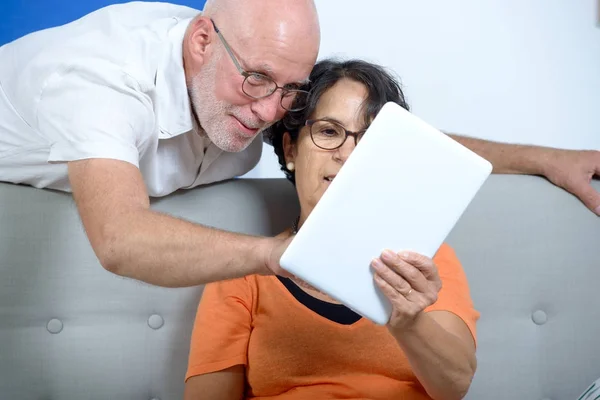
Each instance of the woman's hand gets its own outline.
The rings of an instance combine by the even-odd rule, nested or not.
[[[387,327],[396,332],[409,328],[414,322],[417,316],[426,308],[436,302],[438,294],[442,286],[437,267],[431,258],[412,252],[395,253],[386,249],[381,257],[373,260],[372,266],[375,270],[374,280],[394,307]]]

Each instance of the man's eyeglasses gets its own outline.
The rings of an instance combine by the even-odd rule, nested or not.
[[[270,77],[264,74],[256,72],[247,72],[241,66],[230,47],[213,20],[211,19],[214,29],[221,41],[237,69],[244,78],[242,86],[242,91],[248,96],[254,99],[259,99],[268,97],[278,89],[282,89],[281,100],[281,106],[288,111],[298,111],[305,108],[309,92],[285,85],[284,87],[278,86],[276,82]]]
[[[356,146],[360,141],[366,131],[366,129],[356,132],[346,130],[343,126],[336,122],[326,119],[320,119],[318,120],[307,120],[304,124],[310,128],[310,135],[313,142],[319,148],[326,150],[334,150],[340,148],[345,142],[348,136],[353,136]]]

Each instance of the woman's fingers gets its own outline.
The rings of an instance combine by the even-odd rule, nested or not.
[[[385,264],[378,258],[373,260],[372,265],[375,270],[380,278],[397,292],[401,295],[407,296],[413,287],[400,275],[391,267]]]
[[[406,281],[411,288],[420,292],[425,292],[428,288],[428,283],[426,277],[420,270],[410,263],[406,261],[397,254],[386,249],[382,254],[381,258],[384,263]]]

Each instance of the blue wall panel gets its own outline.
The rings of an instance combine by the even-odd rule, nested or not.
[[[127,1],[103,0],[0,0],[0,45],[4,44],[32,32],[43,29],[65,24],[99,8],[112,4],[123,3]],[[199,9],[203,8],[205,0],[174,0],[170,3],[180,4]]]

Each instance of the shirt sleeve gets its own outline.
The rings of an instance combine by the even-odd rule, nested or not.
[[[50,151],[48,162],[66,162],[94,158],[107,158],[125,161],[139,167],[140,153],[138,149],[152,131],[155,119],[150,99],[137,88],[137,83],[128,74],[108,66],[102,71],[72,68],[66,72],[56,73],[50,77],[40,97],[37,109],[37,128],[50,142]]]
[[[198,375],[219,371],[237,365],[247,365],[247,350],[251,330],[252,296],[248,277],[233,280],[223,281],[207,284],[202,295],[193,327],[187,373],[185,379]]]
[[[445,311],[452,312],[464,321],[476,342],[476,323],[479,318],[480,314],[474,307],[470,294],[469,286],[466,275],[453,249],[448,244],[443,244],[435,255],[433,259],[438,268],[438,272],[442,283],[442,287],[438,294],[438,300],[424,311]]]

